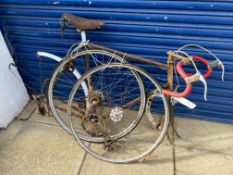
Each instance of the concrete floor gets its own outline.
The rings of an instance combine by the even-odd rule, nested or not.
[[[124,175],[150,175],[154,174],[165,175],[170,175],[174,174],[173,168],[174,168],[172,147],[166,138],[160,146],[152,155],[148,161],[142,163],[138,163],[123,165],[110,164],[96,159],[83,151],[75,141],[72,136],[66,133],[56,122],[52,117],[39,116],[35,111],[29,120],[25,121],[18,120],[14,120],[7,130],[0,130],[0,175],[90,175],[96,174],[101,175],[113,175],[117,174]],[[182,119],[178,118],[175,120],[176,128],[183,139],[176,139],[175,155],[176,167],[176,175],[233,175],[233,125],[222,124],[188,119]]]

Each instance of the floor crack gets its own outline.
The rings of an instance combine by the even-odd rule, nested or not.
[[[85,151],[84,155],[79,168],[77,174],[77,175],[81,175],[80,174],[83,168],[85,161],[87,157],[88,152]],[[90,145],[90,143],[88,143],[88,148]]]

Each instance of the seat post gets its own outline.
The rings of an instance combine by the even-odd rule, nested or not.
[[[81,38],[82,42],[86,42],[86,35],[85,31],[81,31]]]

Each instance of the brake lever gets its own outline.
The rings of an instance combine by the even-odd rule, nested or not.
[[[222,76],[222,81],[224,81],[225,69],[224,65],[220,59],[216,59],[216,60],[209,63],[209,66],[212,68],[216,67],[220,67],[222,70],[222,75],[221,78]]]
[[[218,63],[219,61],[218,66],[219,67],[222,69],[222,81],[224,81],[225,70],[225,66],[224,65],[220,59],[218,59]]]
[[[202,75],[198,70],[195,74],[186,78],[185,79],[186,83],[192,83],[197,81],[201,81],[203,83],[204,87],[204,98],[206,102],[207,100],[207,83],[203,75]]]
[[[204,87],[204,100],[207,101],[207,83],[203,75],[199,72],[200,76],[199,77],[199,81],[201,81],[203,83]]]

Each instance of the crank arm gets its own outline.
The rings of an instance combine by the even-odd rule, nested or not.
[[[221,78],[222,76],[222,81],[224,81],[225,68],[224,65],[220,59],[216,59],[216,60],[209,63],[209,66],[212,68],[216,67],[220,67],[222,70],[222,75]]]

